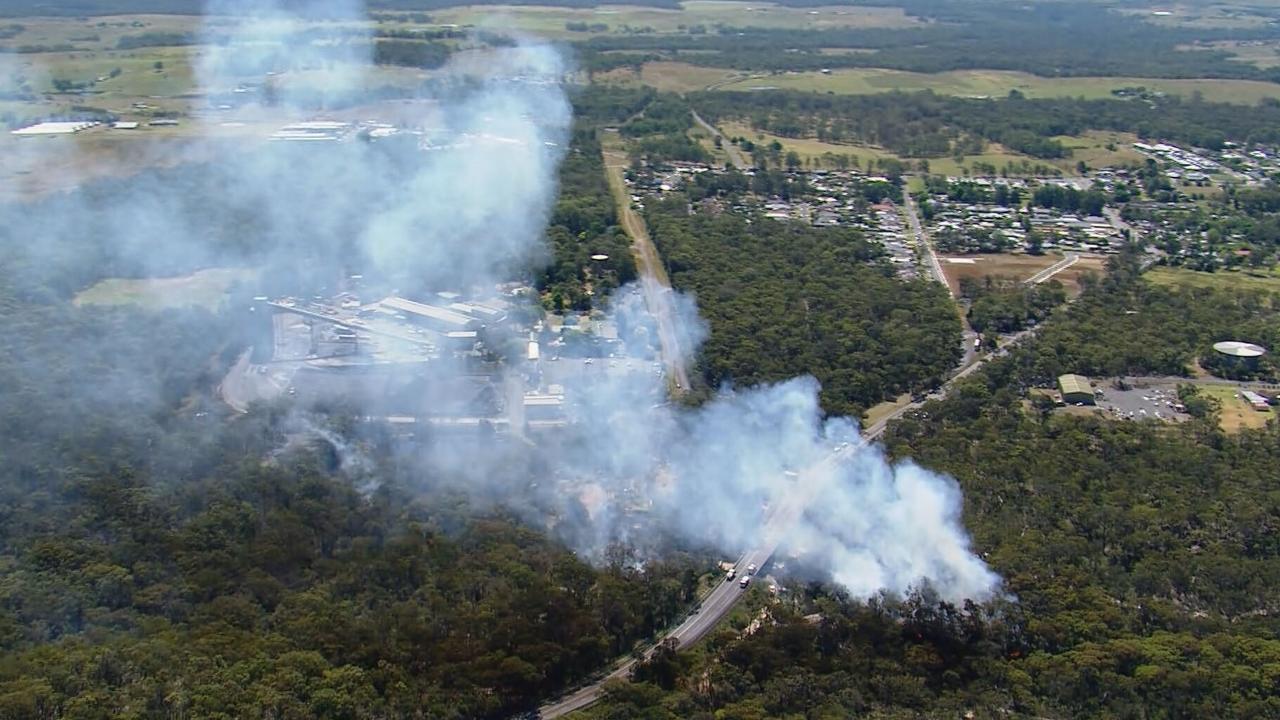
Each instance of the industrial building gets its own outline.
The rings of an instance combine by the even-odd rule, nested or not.
[[[1244,390],[1241,394],[1244,399],[1257,411],[1268,411],[1270,406],[1267,398],[1255,392],[1248,390]]]
[[[1057,379],[1060,393],[1064,402],[1072,404],[1094,404],[1095,400],[1094,392],[1088,379],[1083,376],[1072,374],[1064,374]]]
[[[318,120],[293,123],[282,127],[270,136],[272,140],[297,142],[332,141],[342,140],[350,134],[353,128],[352,124],[347,122]]]
[[[397,297],[389,297],[378,303],[380,309],[387,310],[405,315],[407,319],[418,323],[440,332],[469,331],[476,330],[481,324],[474,318],[451,309],[425,304]]]
[[[20,136],[63,135],[77,133],[100,124],[96,121],[52,121],[43,122],[11,131],[11,135]]]

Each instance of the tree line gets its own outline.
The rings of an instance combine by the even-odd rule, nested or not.
[[[1048,77],[1075,76],[1202,77],[1277,80],[1280,70],[1260,68],[1232,58],[1228,52],[1212,47],[1214,41],[1267,40],[1267,28],[1164,27],[1106,5],[1038,5],[1015,8],[997,0],[978,2],[910,0],[896,4],[910,16],[928,21],[913,27],[794,29],[770,28],[739,24],[724,24],[716,33],[595,37],[579,44],[594,54],[617,50],[666,51],[680,60],[699,65],[755,71],[811,71],[842,67],[874,67],[931,73],[955,70],[986,69],[1022,71]],[[824,48],[854,48],[861,52],[834,54]]]
[[[1280,103],[1264,103],[1252,108],[1169,97],[1150,102],[1120,99],[1026,98],[1015,92],[1004,98],[984,99],[944,96],[927,91],[912,93],[897,92],[869,95],[836,95],[790,91],[760,91],[752,92],[705,92],[690,94],[690,102],[709,121],[740,119],[761,130],[786,137],[814,137],[827,142],[878,145],[904,157],[940,157],[954,152],[969,136],[992,142],[1010,142],[1012,148],[1037,157],[1066,157],[1068,153],[1055,144],[1054,136],[1081,134],[1087,130],[1110,130],[1219,150],[1225,141],[1270,143],[1280,139]]]

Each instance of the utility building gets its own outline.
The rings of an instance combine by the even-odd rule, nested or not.
[[[1083,376],[1072,374],[1068,374],[1058,377],[1058,385],[1063,401],[1069,403],[1093,404],[1095,400],[1094,393],[1089,380]]]

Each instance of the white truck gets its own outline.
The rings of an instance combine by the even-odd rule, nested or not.
[[[751,579],[751,575],[744,575],[739,582],[740,588],[745,589],[748,587]]]
[[[757,566],[753,563],[748,565],[747,570],[747,575],[754,575],[757,570]]]

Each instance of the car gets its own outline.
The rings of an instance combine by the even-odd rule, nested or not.
[[[752,578],[748,575],[741,577],[739,584],[740,588],[746,589],[749,585],[751,579]]]
[[[747,570],[748,575],[754,575],[757,570],[757,566],[753,563],[748,565]]]

